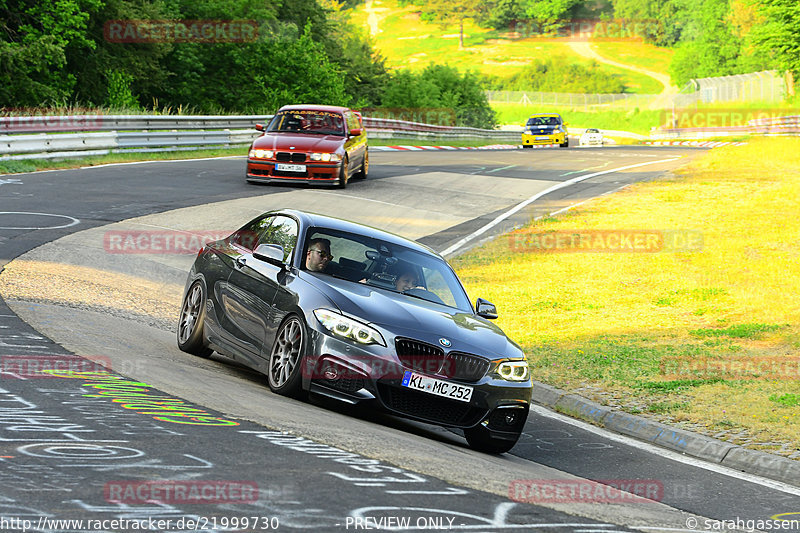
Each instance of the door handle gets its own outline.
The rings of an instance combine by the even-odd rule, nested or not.
[[[237,266],[241,268],[242,267],[246,266],[246,259],[247,258],[239,256],[241,257],[236,258],[235,262]]]

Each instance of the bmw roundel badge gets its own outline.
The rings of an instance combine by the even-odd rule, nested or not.
[[[439,342],[443,347],[450,347],[452,342],[445,338],[441,338],[440,337]]]

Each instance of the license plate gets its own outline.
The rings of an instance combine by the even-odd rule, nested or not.
[[[280,171],[299,172],[306,172],[306,165],[287,164],[277,163],[276,166],[276,170]]]
[[[549,140],[550,138],[550,136],[538,136],[537,135],[536,140]]]
[[[469,402],[473,391],[472,387],[460,385],[415,373],[411,371],[405,371],[402,386],[439,396],[465,402]]]

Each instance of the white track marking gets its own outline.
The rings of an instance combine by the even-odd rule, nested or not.
[[[501,222],[524,208],[540,198],[552,192],[594,177],[644,166],[675,161],[681,157],[675,157],[668,159],[645,162],[597,172],[579,176],[552,186],[534,195],[497,217],[493,220],[479,229],[461,239],[440,253],[443,257],[449,255],[457,251],[465,245]]]
[[[609,440],[637,448],[646,452],[661,456],[671,460],[763,486],[775,490],[800,497],[800,488],[784,483],[733,469],[719,464],[711,463],[701,459],[688,456],[645,442],[623,435],[611,432],[593,425],[554,412],[542,406],[532,404],[530,409],[539,415],[560,421],[601,436]]]

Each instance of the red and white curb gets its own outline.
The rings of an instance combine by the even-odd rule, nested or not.
[[[437,145],[431,146],[402,145],[386,146],[370,146],[369,151],[396,152],[419,151],[444,151],[467,150],[513,150],[522,149],[522,145],[499,144],[494,145],[461,147],[455,146],[441,146]],[[644,145],[661,147],[674,146],[687,146],[713,148],[730,145],[735,146],[741,146],[747,144],[746,142],[718,141],[645,141]],[[527,148],[535,149],[548,148],[557,148],[561,146],[557,144],[548,144],[544,145],[531,145]],[[589,148],[589,146],[580,146],[583,148]]]
[[[464,147],[448,146],[417,146],[405,145],[383,146],[370,146],[369,151],[426,151],[449,150],[505,150],[518,149],[520,145],[497,144],[477,147],[475,146]]]
[[[746,142],[718,141],[648,141],[643,144],[655,146],[685,146],[708,147],[712,148],[729,145],[738,146],[746,145]]]

